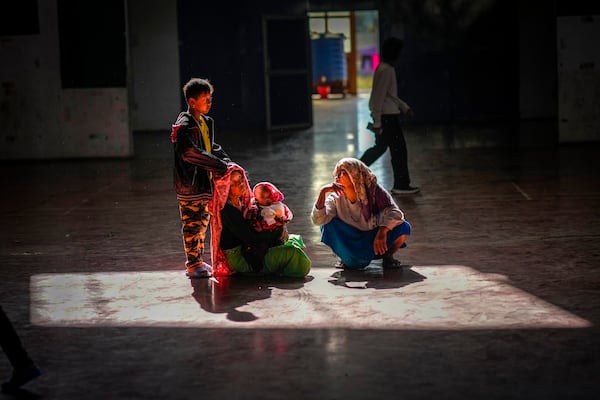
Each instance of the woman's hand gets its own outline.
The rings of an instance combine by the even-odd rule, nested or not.
[[[315,204],[317,209],[321,209],[324,207],[325,199],[328,193],[334,192],[340,196],[344,193],[344,187],[336,182],[332,182],[321,187],[318,198]]]
[[[381,226],[378,231],[374,240],[373,246],[375,255],[382,255],[386,253],[388,249],[387,244],[387,233],[389,232],[389,228]]]
[[[345,192],[343,186],[338,183],[334,182],[322,186],[324,187],[321,188],[321,192],[325,194],[325,195],[330,192],[335,192],[336,194],[341,195]]]

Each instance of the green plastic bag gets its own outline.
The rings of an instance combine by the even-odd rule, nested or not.
[[[306,247],[304,243],[303,242],[302,237],[298,234],[289,234],[288,240],[284,243],[284,245],[289,246],[293,246],[302,249]]]

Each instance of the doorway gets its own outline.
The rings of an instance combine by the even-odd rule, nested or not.
[[[354,95],[370,92],[373,72],[379,62],[379,16],[377,10],[361,10],[357,11],[330,11],[308,12],[312,57],[312,94],[314,99],[344,98],[347,94]]]

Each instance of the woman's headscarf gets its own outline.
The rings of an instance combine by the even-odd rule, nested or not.
[[[334,175],[338,174],[340,170],[345,170],[353,184],[359,201],[360,201],[362,213],[366,220],[369,220],[372,216],[377,215],[386,208],[393,205],[391,198],[378,183],[376,175],[371,170],[368,166],[361,161],[355,158],[343,158],[339,160],[334,169]]]
[[[242,212],[245,213],[249,209],[251,198],[251,189],[244,169],[236,163],[230,162],[226,172],[222,177],[214,179],[213,183],[214,187],[213,193],[213,197],[210,208],[212,216],[211,225],[211,253],[213,272],[213,276],[224,276],[233,274],[233,270],[228,264],[225,256],[220,248],[220,240],[222,228],[221,216],[220,212],[224,207],[227,202],[229,195],[231,179],[231,174],[236,171],[241,174],[245,190],[241,198],[242,206]]]

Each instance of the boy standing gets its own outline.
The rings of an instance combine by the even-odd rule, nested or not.
[[[207,115],[211,107],[214,88],[207,79],[192,78],[183,87],[183,93],[188,105],[188,110],[179,114],[175,123],[172,127],[171,135],[174,151],[174,184],[178,199],[182,224],[182,233],[186,258],[186,275],[191,278],[204,278],[212,276],[212,266],[203,261],[205,235],[210,221],[209,202],[212,198],[213,185],[212,181],[213,175],[219,175],[226,172],[229,157],[214,140],[214,120]]]

